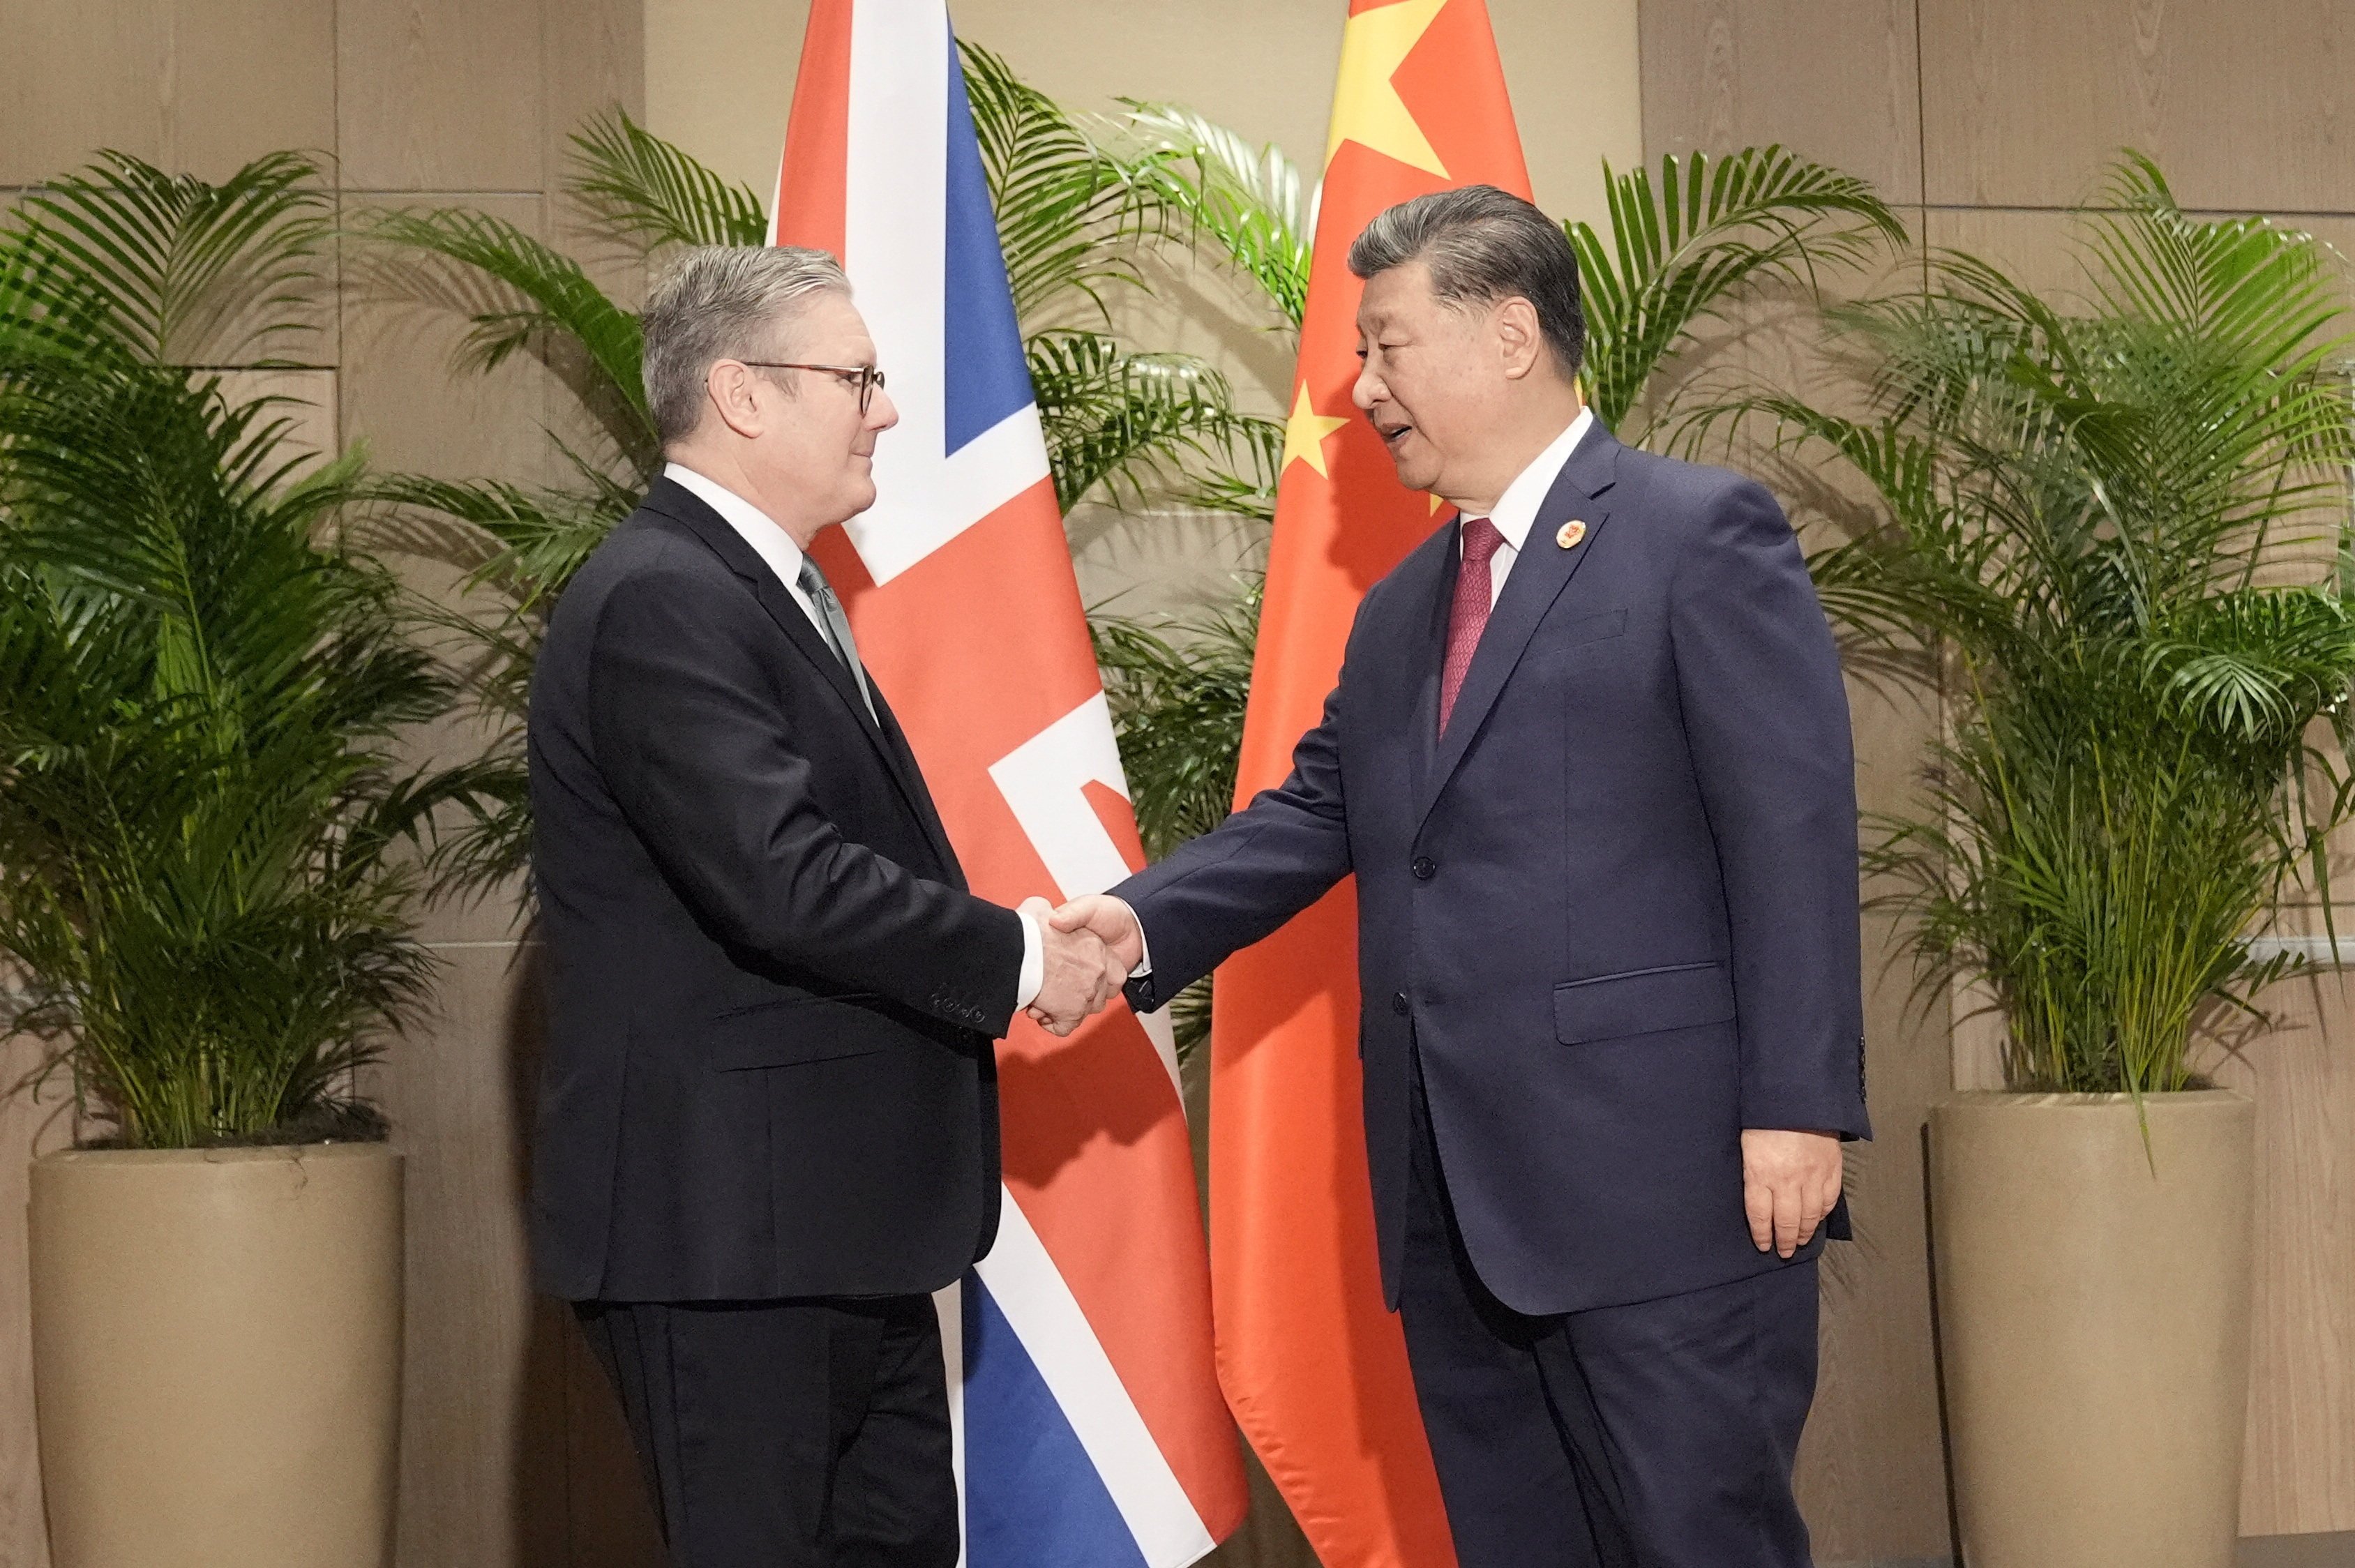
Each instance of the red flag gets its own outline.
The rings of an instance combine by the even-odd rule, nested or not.
[[[1212,1270],[1220,1377],[1230,1405],[1327,1568],[1451,1568],[1455,1555],[1411,1383],[1398,1320],[1383,1306],[1361,1120],[1353,886],[1348,885],[1220,969],[1215,997],[1211,1089]],[[1359,599],[1433,528],[1433,499],[1401,487],[1387,452],[1349,400],[1358,367],[1355,315],[1363,285],[1345,267],[1350,241],[1384,208],[1439,189],[1486,183],[1528,197],[1528,178],[1484,0],[1353,0],[1345,32],[1237,793],[1238,804],[1285,777],[1295,741],[1319,720]]]

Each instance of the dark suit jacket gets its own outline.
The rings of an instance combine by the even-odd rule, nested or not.
[[[532,1237],[538,1283],[563,1298],[653,1301],[915,1293],[945,1286],[986,1250],[996,1232],[1000,1175],[993,1039],[1008,1027],[1024,944],[1017,914],[970,895],[905,739],[878,693],[879,730],[850,677],[773,572],[726,522],[684,487],[665,479],[584,565],[557,606],[535,672],[528,724],[536,880],[550,967],[550,1022],[533,1157]]]
[[[1598,424],[1569,458],[1504,586],[1443,739],[1436,737],[1436,694],[1459,550],[1455,526],[1445,525],[1365,596],[1321,722],[1300,740],[1286,783],[1116,891],[1141,916],[1154,967],[1130,996],[1149,1009],[1354,873],[1358,881],[1364,1115],[1386,1286],[1395,1304],[1408,1167],[1410,1049],[1418,1048],[1450,1197],[1476,1267],[1502,1302],[1532,1315],[1629,1303],[1732,1281],[1781,1264],[1748,1239],[1738,1137],[1745,1126],[1870,1133],[1863,1102],[1857,836],[1848,712],[1834,645],[1789,525],[1764,489],[1734,475],[1625,449]],[[1587,523],[1582,543],[1559,549],[1556,531],[1573,517]]]

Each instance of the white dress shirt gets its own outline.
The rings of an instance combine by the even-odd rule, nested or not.
[[[798,582],[804,553],[788,533],[752,503],[700,473],[674,461],[666,463],[662,473],[712,507],[745,541],[771,569],[825,639],[828,635],[819,611]],[[1043,934],[1036,919],[1027,912],[1017,911],[1023,928],[1024,948],[1014,1006],[1018,1012],[1030,1005],[1043,985]]]
[[[1582,408],[1576,417],[1508,485],[1488,517],[1505,541],[1491,559],[1492,608],[1518,557],[1539,510],[1570,457],[1593,422],[1592,409]],[[1459,528],[1458,546],[1461,560],[1461,532]]]
[[[1491,560],[1492,609],[1523,547],[1537,513],[1573,451],[1594,422],[1591,409],[1582,407],[1576,417],[1508,486],[1489,517],[1504,541]],[[1149,944],[1145,943],[1142,925],[1130,908],[1130,919],[1136,924],[1143,954],[1129,974],[1133,979],[1151,973]],[[1460,527],[1457,543],[1461,560],[1462,542]]]

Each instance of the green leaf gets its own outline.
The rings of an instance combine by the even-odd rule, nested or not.
[[[1309,225],[1312,204],[1298,169],[1273,142],[1255,147],[1239,133],[1180,105],[1122,100],[1127,110],[1121,127],[1143,150],[1131,167],[1177,218],[1178,233],[1198,248],[1208,244],[1231,268],[1255,283],[1277,315],[1296,334],[1305,313],[1311,245]]]
[[[463,349],[467,365],[486,371],[517,353],[538,354],[561,371],[577,370],[572,384],[623,455],[642,473],[650,473],[656,461],[656,439],[643,384],[643,334],[637,315],[619,304],[590,278],[581,263],[502,219],[462,208],[395,210],[373,214],[357,226],[364,236],[383,245],[457,263],[461,271],[440,297],[473,323]],[[412,280],[430,291],[436,279],[420,277]],[[566,359],[568,347],[581,357],[578,365]]]
[[[625,111],[616,108],[597,116],[572,134],[566,188],[606,233],[632,244],[642,255],[668,245],[759,246],[766,242],[767,220],[759,198],[748,186],[730,184],[710,168],[635,123]]]
[[[1059,502],[1067,511],[1087,495],[1101,492],[1115,506],[1141,504],[1149,492],[1176,492],[1181,498],[1222,492],[1191,482],[1188,469],[1204,460],[1224,466],[1240,458],[1260,471],[1252,483],[1272,488],[1273,464],[1267,453],[1281,449],[1281,426],[1235,411],[1231,388],[1220,373],[1189,355],[1135,353],[1104,334],[1063,330],[1036,334],[1027,344],[1029,372],[1057,482]]]
[[[1106,150],[1062,106],[1018,80],[1003,59],[975,44],[959,41],[964,76],[1018,318],[1027,324],[1044,321],[1050,310],[1083,298],[1102,315],[1106,288],[1139,280],[1129,241],[1143,234],[1167,232],[1170,218],[1156,189]]]
[[[107,332],[129,352],[151,363],[218,367],[285,362],[282,356],[314,337],[322,253],[330,232],[329,200],[317,163],[294,153],[272,153],[249,164],[218,185],[166,172],[134,156],[109,151],[82,171],[57,177],[22,200],[11,216],[0,247],[20,253],[18,267],[69,282],[70,290],[96,305]]]
[[[1774,146],[1747,148],[1718,160],[1700,153],[1663,158],[1657,191],[1645,168],[1616,176],[1604,165],[1611,243],[1582,221],[1564,225],[1578,258],[1589,333],[1584,380],[1597,416],[1608,426],[1640,443],[1642,435],[1625,423],[1665,365],[1691,348],[1699,325],[1717,318],[1766,281],[1779,281],[1816,291],[1824,267],[1855,268],[1907,241],[1903,224],[1864,182]],[[1655,410],[1650,424],[1665,424],[1670,411]]]

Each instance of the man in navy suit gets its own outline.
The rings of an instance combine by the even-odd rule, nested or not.
[[[1320,723],[1298,741],[1292,775],[1220,827],[1104,896],[1057,912],[1060,929],[1090,928],[1131,965],[1130,1002],[1147,1011],[1355,873],[1358,880],[1365,1122],[1386,1292],[1401,1325],[1462,1568],[1805,1568],[1810,1553],[1790,1477],[1817,1372],[1817,1259],[1826,1235],[1845,1235],[1840,1140],[1869,1136],[1861,1061],[1857,837],[1849,717],[1835,648],[1789,524],[1770,495],[1744,477],[1623,447],[1583,407],[1575,381],[1584,341],[1574,256],[1561,231],[1521,199],[1484,186],[1419,197],[1375,219],[1348,258],[1364,287],[1356,400],[1388,445],[1402,483],[1452,502],[1457,513],[1365,596]]]

